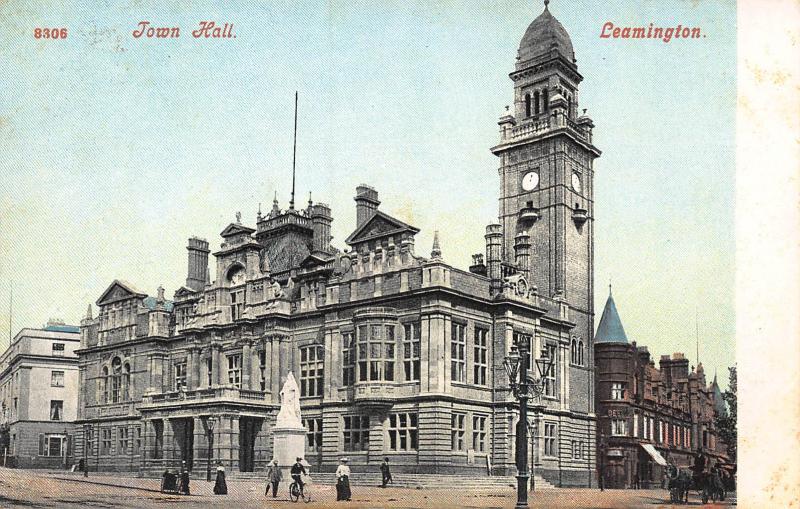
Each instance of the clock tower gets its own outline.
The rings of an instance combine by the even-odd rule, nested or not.
[[[593,160],[601,154],[592,142],[593,122],[579,108],[578,87],[583,78],[578,70],[571,40],[563,25],[550,13],[547,0],[544,10],[528,27],[520,43],[515,68],[510,77],[514,84],[514,105],[506,108],[499,120],[501,142],[491,150],[498,157],[501,188],[499,216],[502,233],[502,262],[524,273],[542,296],[564,299],[575,314],[576,331],[586,339],[593,337]],[[524,250],[524,256],[517,256],[519,234],[529,236],[530,247]]]

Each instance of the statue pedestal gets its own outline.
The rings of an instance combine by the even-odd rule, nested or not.
[[[278,460],[278,465],[282,471],[284,481],[292,482],[289,473],[290,467],[295,464],[297,456],[303,458],[303,463],[309,470],[309,465],[305,460],[305,447],[307,430],[303,427],[275,427],[272,429],[273,435],[273,459]]]

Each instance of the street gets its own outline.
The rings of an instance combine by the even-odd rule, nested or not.
[[[159,492],[160,480],[138,478],[121,475],[93,475],[87,478],[77,473],[7,469],[0,471],[0,507],[5,508],[148,508],[152,507],[211,508],[237,508],[292,507],[296,505],[288,500],[286,483],[281,484],[279,497],[275,499],[264,497],[264,483],[244,480],[228,480],[229,495],[224,496],[212,495],[213,483],[192,479],[190,496],[167,495]],[[311,489],[313,502],[300,505],[309,509],[336,506],[358,508],[386,507],[395,508],[443,508],[448,507],[475,508],[514,507],[516,491],[510,487],[502,492],[468,491],[458,488],[434,491],[403,488],[389,488],[353,486],[353,502],[335,502],[335,490],[333,486],[313,485]],[[530,493],[530,506],[537,508],[593,508],[672,507],[667,501],[668,493],[664,490],[608,490],[570,489],[566,488]],[[689,506],[702,505],[696,492],[690,493]],[[727,506],[735,502],[735,497],[730,497],[725,503],[709,504],[705,507]]]

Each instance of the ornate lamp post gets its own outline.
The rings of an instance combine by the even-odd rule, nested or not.
[[[211,474],[212,466],[213,436],[213,432],[215,425],[215,421],[213,417],[209,416],[206,420],[207,434],[208,451],[207,458],[207,482],[212,480]]]
[[[90,432],[91,433],[91,424],[85,424],[84,427],[84,448],[83,446],[84,452],[84,477],[88,477],[88,450],[90,442],[89,437]]]
[[[544,388],[546,378],[549,374],[554,361],[546,355],[535,361],[539,377],[532,377],[528,375],[530,356],[530,336],[519,334],[516,345],[512,346],[510,352],[503,363],[510,381],[511,390],[520,403],[520,414],[516,432],[516,465],[518,470],[517,479],[517,501],[514,509],[528,509],[527,486],[529,480],[527,443],[528,427],[528,400],[532,395],[538,403]]]

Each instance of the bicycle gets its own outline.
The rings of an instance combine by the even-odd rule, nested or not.
[[[310,478],[307,478],[302,480],[305,482],[301,493],[300,487],[296,481],[293,481],[289,486],[289,497],[292,502],[298,502],[301,497],[305,503],[311,502],[311,495],[309,494]]]

